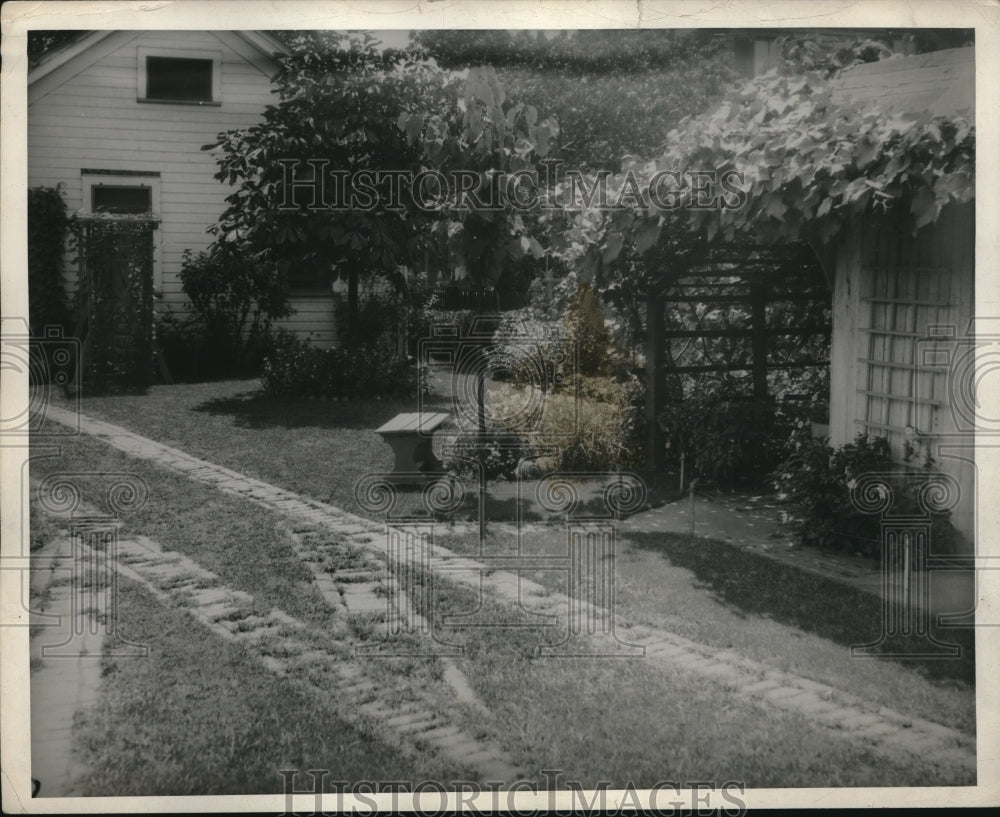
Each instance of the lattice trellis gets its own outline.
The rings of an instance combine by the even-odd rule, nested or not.
[[[154,325],[153,316],[153,231],[159,221],[148,216],[77,216],[75,223],[78,239],[80,276],[77,335],[83,342],[83,376],[86,384],[101,387],[121,385],[147,386],[153,379]]]
[[[866,379],[859,391],[865,401],[863,419],[858,419],[866,431],[888,437],[894,455],[909,460],[914,441],[935,432],[935,414],[945,399],[947,373],[942,366],[930,365],[928,355],[919,353],[935,341],[937,327],[947,326],[955,320],[949,270],[939,267],[883,266],[870,268],[865,278],[872,288],[863,299],[866,308],[867,324],[862,328],[867,338],[864,356],[858,361],[865,367]]]

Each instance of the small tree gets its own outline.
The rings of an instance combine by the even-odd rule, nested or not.
[[[570,300],[565,313],[563,333],[571,351],[575,350],[580,375],[591,377],[607,375],[609,366],[609,354],[614,340],[605,323],[605,316],[601,305],[593,291],[587,284],[580,284],[576,292]]]
[[[296,34],[289,43],[294,53],[279,58],[280,69],[276,79],[278,103],[266,106],[261,124],[219,134],[216,141],[204,148],[219,151],[217,179],[237,186],[213,231],[220,244],[234,244],[275,259],[278,272],[287,279],[292,273],[308,273],[316,285],[328,285],[341,273],[348,281],[345,341],[356,346],[361,287],[366,277],[381,276],[403,287],[402,267],[417,268],[426,248],[423,214],[407,206],[391,208],[393,179],[374,180],[372,206],[334,201],[345,177],[358,172],[405,171],[419,169],[418,152],[396,124],[401,111],[409,105],[427,105],[434,111],[451,78],[434,66],[406,60],[399,52],[378,50],[378,41],[369,35],[324,32]],[[321,184],[328,201],[318,200],[308,181]]]

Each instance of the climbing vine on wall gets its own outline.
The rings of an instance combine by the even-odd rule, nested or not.
[[[83,338],[84,382],[100,388],[121,385],[146,386],[152,381],[154,332],[152,300],[153,231],[157,222],[147,216],[92,214],[75,218],[73,222],[80,253],[80,320],[84,321]]]
[[[64,258],[69,221],[63,196],[59,188],[37,187],[28,190],[28,260],[29,316],[31,329],[34,335],[43,337],[46,326],[55,326],[65,329],[69,317],[63,280]]]

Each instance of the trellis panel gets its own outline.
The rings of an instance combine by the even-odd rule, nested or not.
[[[77,336],[83,338],[83,376],[85,384],[100,388],[120,385],[145,386],[152,383],[154,338],[153,309],[153,230],[158,222],[150,218],[104,217],[78,218],[76,224],[81,273]]]

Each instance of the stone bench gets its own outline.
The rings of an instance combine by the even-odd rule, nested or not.
[[[395,458],[392,474],[412,475],[416,472],[431,474],[443,473],[443,464],[434,454],[432,448],[432,433],[449,419],[450,414],[439,412],[424,412],[422,413],[401,413],[376,430],[391,447]]]

